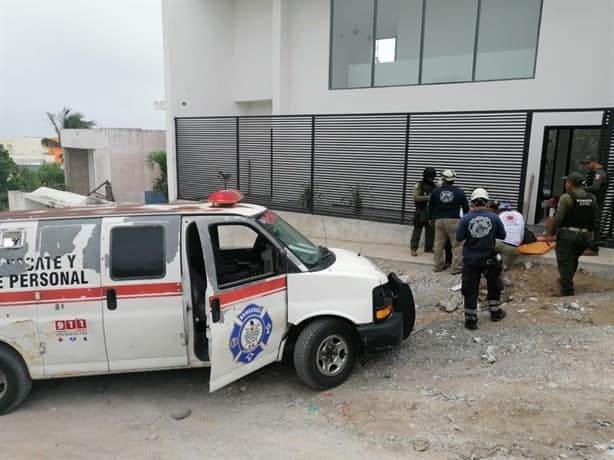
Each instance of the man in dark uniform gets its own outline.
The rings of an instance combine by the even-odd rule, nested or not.
[[[454,170],[444,170],[441,175],[442,181],[441,187],[436,187],[431,194],[428,202],[427,209],[429,219],[434,220],[435,226],[434,257],[435,266],[434,271],[439,272],[446,269],[444,254],[444,248],[447,240],[451,240],[453,257],[451,274],[455,275],[461,273],[462,263],[462,243],[456,241],[455,234],[456,227],[460,219],[460,215],[461,209],[465,214],[470,210],[465,193],[459,188],[453,185],[456,179],[456,174]]]
[[[434,229],[434,225],[429,219],[427,213],[427,205],[431,192],[435,187],[434,180],[436,176],[436,169],[428,167],[423,170],[423,179],[416,183],[413,192],[413,197],[415,205],[415,212],[413,222],[414,227],[412,233],[410,247],[412,256],[417,256],[417,252],[423,228],[425,232],[425,236],[424,253],[433,253]]]
[[[462,293],[464,297],[465,327],[470,330],[478,329],[478,298],[481,275],[485,275],[488,290],[487,297],[492,322],[497,322],[506,317],[506,312],[500,308],[501,280],[502,264],[500,255],[496,251],[496,239],[506,239],[506,233],[501,219],[488,208],[489,200],[488,192],[482,188],[476,188],[471,195],[471,211],[463,216],[456,229],[456,238],[459,242],[464,241],[463,254],[462,281]]]
[[[595,196],[597,200],[597,222],[594,231],[594,238],[589,244],[589,248],[585,251],[584,255],[598,255],[599,248],[596,240],[599,240],[599,234],[600,220],[607,190],[608,182],[607,175],[603,167],[599,162],[599,158],[594,155],[589,155],[581,162],[588,170],[585,180],[585,185],[584,189]]]
[[[572,172],[566,177],[565,186],[566,192],[560,197],[557,209],[547,236],[545,240],[552,241],[556,238],[557,243],[555,249],[560,279],[561,295],[566,296],[575,294],[573,278],[578,266],[578,259],[588,246],[597,222],[597,200],[595,196],[583,189],[584,176],[577,172]]]

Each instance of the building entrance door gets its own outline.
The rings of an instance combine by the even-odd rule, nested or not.
[[[539,195],[537,200],[538,206],[535,223],[543,223],[548,214],[547,201],[554,196],[560,197],[564,192],[564,176],[573,171],[577,171],[584,174],[585,170],[581,162],[587,155],[592,154],[598,155],[601,126],[568,126],[564,127],[545,127],[540,177]]]

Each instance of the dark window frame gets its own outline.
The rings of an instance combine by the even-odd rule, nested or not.
[[[544,0],[539,0],[540,2],[535,48],[535,52],[532,75],[528,77],[518,77],[487,79],[475,79],[477,56],[478,39],[480,26],[480,16],[482,0],[478,0],[474,44],[472,68],[472,80],[441,82],[423,83],[422,79],[423,75],[422,68],[423,67],[425,14],[427,0],[423,0],[422,5],[421,32],[419,51],[419,62],[418,83],[414,83],[387,85],[375,85],[374,77],[375,71],[375,50],[378,0],[373,0],[374,4],[372,44],[371,57],[371,80],[369,86],[334,88],[332,84],[334,55],[333,57],[334,5],[335,0],[330,0],[329,27],[329,50],[328,89],[331,91],[343,91],[359,89],[366,89],[385,88],[405,86],[423,86],[457,84],[475,83],[499,81],[504,81],[527,80],[535,79],[537,71],[537,66],[543,14],[543,6]],[[398,39],[396,45],[398,48]]]
[[[111,280],[121,282],[121,281],[142,280],[161,279],[165,278],[167,273],[166,249],[166,229],[164,225],[158,224],[140,224],[138,225],[117,225],[112,227],[110,232],[109,251],[109,276]],[[158,228],[162,229],[162,264],[163,270],[161,275],[143,276],[120,277],[114,276],[113,267],[113,241],[115,230],[120,229],[141,229],[143,228]]]
[[[208,224],[208,235],[210,239],[211,247],[213,254],[213,265],[215,277],[215,284],[219,292],[229,290],[247,285],[273,277],[285,275],[286,273],[282,271],[275,271],[221,284],[218,278],[216,254],[216,250],[220,250],[219,243],[219,235],[218,228],[222,226],[241,226],[250,228],[259,236],[265,237],[275,251],[281,251],[275,240],[260,228],[250,222],[240,221],[230,221],[228,222],[217,222]],[[212,230],[217,231],[216,238],[213,238]],[[236,248],[239,249],[249,249],[247,248]]]

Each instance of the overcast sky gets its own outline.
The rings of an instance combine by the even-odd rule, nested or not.
[[[82,113],[102,127],[164,129],[164,111],[154,110],[154,100],[164,100],[162,33],[160,0],[0,0],[0,136],[47,136],[54,134],[45,115],[47,111],[58,112],[64,105]]]

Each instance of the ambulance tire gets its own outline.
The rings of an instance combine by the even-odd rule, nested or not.
[[[356,333],[354,329],[342,319],[322,318],[309,323],[300,333],[294,348],[294,364],[299,379],[308,386],[316,390],[325,390],[338,386],[348,378],[356,361],[358,346]],[[321,369],[326,365],[318,358],[322,358],[322,349],[329,343],[333,349],[336,344],[342,352],[336,361],[342,364],[334,368],[327,373]]]
[[[30,392],[32,385],[32,381],[26,366],[21,356],[10,347],[0,344],[0,369],[1,373],[0,378],[0,408],[0,415],[4,415],[10,413],[23,403]]]

